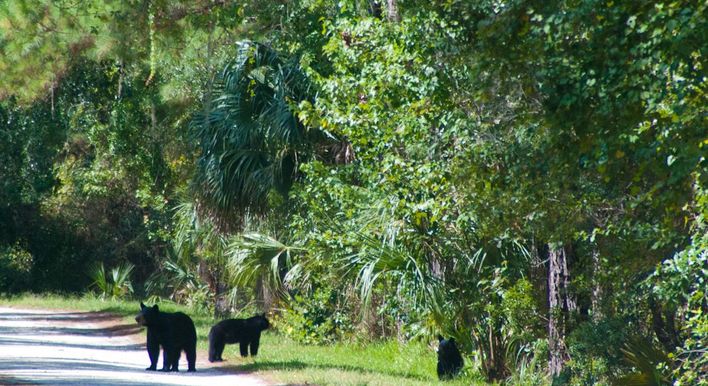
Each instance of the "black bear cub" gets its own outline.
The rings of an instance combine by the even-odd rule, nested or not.
[[[226,344],[231,344],[240,343],[240,353],[242,357],[248,356],[248,349],[250,345],[250,353],[253,357],[257,355],[260,340],[261,332],[271,326],[264,313],[247,319],[229,319],[221,321],[212,327],[209,333],[209,362],[223,361],[222,355]]]
[[[451,379],[459,374],[463,366],[463,359],[453,337],[448,340],[444,339],[442,336],[438,335],[439,346],[437,351],[438,357],[437,370],[438,378],[441,380]]]
[[[140,305],[141,309],[135,319],[139,325],[147,326],[147,349],[151,364],[146,370],[155,371],[161,347],[163,348],[163,367],[160,371],[178,371],[178,364],[181,351],[185,351],[187,359],[189,372],[195,371],[196,351],[196,344],[197,338],[195,326],[191,318],[182,312],[170,313],[159,311],[158,304],[147,308],[141,301]]]

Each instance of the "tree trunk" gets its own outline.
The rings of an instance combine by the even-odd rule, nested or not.
[[[396,22],[400,22],[400,16],[397,5],[396,0],[387,0],[387,17],[389,21]]]
[[[51,86],[51,113],[52,121],[55,117],[55,90],[56,84],[54,80],[53,79]]]
[[[549,370],[552,376],[557,376],[562,372],[565,363],[570,359],[565,341],[568,325],[569,315],[576,310],[577,306],[575,301],[569,293],[570,275],[568,267],[572,252],[570,246],[562,246],[549,244],[548,294],[549,308],[548,334],[550,355],[549,362]]]
[[[602,309],[602,301],[603,293],[600,278],[600,272],[601,268],[600,263],[600,252],[597,244],[594,244],[592,251],[592,276],[593,286],[591,296],[591,316],[593,321],[596,322],[600,321],[604,316]]]
[[[265,311],[271,309],[275,303],[276,297],[269,286],[267,281],[263,276],[259,276],[256,282],[256,292],[255,290],[256,303],[262,311]]]
[[[485,327],[479,327],[479,329],[472,329],[472,337],[479,350],[481,362],[481,372],[488,382],[494,383],[503,381],[509,376],[509,372],[506,366],[506,351],[503,344],[503,340],[500,334],[501,326],[496,323],[492,324],[491,320],[489,325]]]
[[[156,104],[153,98],[150,103],[150,111],[151,125],[153,136],[157,131],[157,125],[158,123],[156,113]]]
[[[119,74],[117,92],[117,98],[119,101],[122,97],[122,90],[124,79],[124,67],[122,59],[119,63]]]
[[[229,301],[226,297],[227,286],[220,280],[217,280],[216,285],[216,289],[214,295],[214,315],[215,319],[222,319],[228,316],[230,313]]]

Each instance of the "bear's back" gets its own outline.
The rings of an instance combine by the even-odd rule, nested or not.
[[[175,313],[169,314],[169,317],[173,326],[178,329],[185,332],[185,334],[196,337],[196,330],[193,322],[191,318],[187,315],[181,312],[177,312]]]
[[[240,341],[247,341],[250,336],[249,331],[246,327],[246,319],[227,319],[220,322],[213,327],[220,332],[223,337],[225,343],[236,343]]]
[[[248,319],[227,319],[220,322],[213,327],[212,330],[222,336],[225,343],[249,342],[258,336],[260,336],[261,331],[268,328],[268,322],[264,317],[258,316],[247,318]]]

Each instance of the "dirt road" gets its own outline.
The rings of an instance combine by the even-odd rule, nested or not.
[[[268,384],[262,380],[246,374],[228,374],[198,356],[197,373],[186,373],[187,365],[185,357],[181,356],[179,366],[182,370],[178,373],[166,373],[145,371],[149,361],[144,345],[144,333],[134,324],[125,324],[111,315],[99,313],[46,311],[0,307],[0,385],[194,385],[217,386],[228,385],[259,386]],[[158,367],[163,363],[161,355]]]

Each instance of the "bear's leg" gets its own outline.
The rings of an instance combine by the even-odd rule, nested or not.
[[[194,343],[189,343],[185,348],[185,352],[188,364],[188,372],[195,372],[196,370],[195,364],[196,360],[196,342]]]
[[[256,356],[258,352],[260,338],[260,334],[257,334],[253,339],[250,344],[250,352],[251,356]]]
[[[453,368],[448,364],[446,363],[440,363],[442,364],[438,364],[438,376],[440,380],[449,380],[453,378],[454,376]]]
[[[173,348],[172,357],[170,371],[174,371],[177,372],[179,371],[178,367],[181,354],[181,347],[175,347]]]
[[[172,349],[170,359],[170,371],[179,371],[179,357],[182,356],[182,350],[183,346],[184,345],[181,344],[172,346]]]
[[[445,380],[449,379],[449,375],[448,373],[449,371],[446,364],[440,361],[438,361],[437,370],[437,372],[439,380]]]
[[[155,337],[148,331],[147,337],[147,341],[146,345],[151,365],[146,370],[152,371],[156,371],[157,362],[159,358],[160,346]]]
[[[240,342],[240,353],[242,357],[247,357],[248,355],[248,346],[249,342],[244,340],[245,341]]]
[[[175,366],[176,359],[175,358],[179,359],[179,354],[174,352],[179,349],[173,347],[175,346],[171,344],[163,345],[163,368],[159,371],[167,372],[172,371],[176,371]]]
[[[179,353],[174,349],[170,349],[170,351],[166,352],[165,355],[167,357],[167,361],[164,365],[163,369],[160,371],[168,372],[175,371],[179,371],[178,369],[178,365]]]
[[[168,348],[169,347],[163,346],[163,353],[162,351],[163,359],[163,366],[161,370],[159,370],[165,372],[170,371],[170,352]]]

